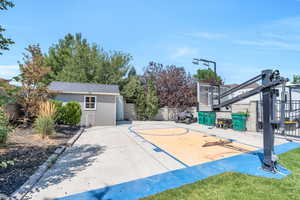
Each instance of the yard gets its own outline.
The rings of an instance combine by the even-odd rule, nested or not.
[[[293,171],[293,174],[286,177],[286,178],[278,180],[258,177],[237,173],[233,173],[229,172],[202,180],[197,182],[174,189],[168,190],[158,194],[143,199],[145,200],[164,200],[168,199],[177,200],[192,200],[196,199],[207,200],[229,200],[236,199],[240,200],[247,199],[258,199],[273,200],[277,199],[284,200],[284,199],[293,200],[300,199],[300,148],[285,153],[280,156],[281,163],[287,168]]]
[[[0,199],[113,200],[161,200],[222,200],[275,199],[300,200],[300,73],[296,65],[300,48],[299,26],[300,22],[300,0],[288,1],[175,1],[171,4],[166,1],[123,2],[79,1],[75,3],[67,1],[58,1],[60,6],[52,2],[0,0],[0,41]],[[277,154],[282,167],[276,164]]]
[[[54,152],[56,148],[61,146],[66,145],[67,141],[79,130],[78,126],[74,127],[66,126],[56,126],[56,134],[48,138],[43,139],[30,128],[18,128],[11,132],[8,139],[7,144],[0,146],[0,194],[10,195],[11,194],[27,181],[27,180],[36,170],[39,166],[45,162],[50,155]]]

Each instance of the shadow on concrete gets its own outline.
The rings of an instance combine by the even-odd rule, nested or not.
[[[39,182],[37,183],[32,192],[39,191],[41,189],[45,189],[49,186],[57,184],[67,179],[74,177],[79,172],[86,169],[88,166],[92,165],[95,160],[97,156],[105,152],[106,148],[105,146],[95,145],[82,145],[78,146],[74,146],[67,150],[52,167],[53,168],[49,169]],[[30,195],[28,195],[26,199],[30,199]]]

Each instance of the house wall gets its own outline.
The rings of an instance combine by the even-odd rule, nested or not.
[[[54,99],[66,103],[70,101],[75,101],[79,103],[80,103],[82,109],[82,113],[80,125],[87,126],[96,126],[111,125],[115,125],[116,123],[116,97],[112,95],[92,95],[90,96],[95,96],[97,97],[97,101],[96,110],[85,110],[84,107],[84,96],[86,95],[78,94],[57,94]]]
[[[233,113],[243,112],[247,112],[248,110],[249,116],[246,121],[246,127],[248,131],[256,132],[257,126],[257,101],[252,101],[250,102],[244,103],[240,103],[232,104],[231,108],[232,108],[230,112],[216,112],[216,117],[219,118],[226,118],[230,119],[232,118],[231,115]]]
[[[119,95],[121,96],[117,96],[116,99],[116,103],[117,109],[116,113],[117,117],[116,116],[118,122],[119,121],[125,120],[124,119],[124,101],[123,96]]]

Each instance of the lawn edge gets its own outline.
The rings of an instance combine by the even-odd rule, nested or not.
[[[31,191],[34,186],[43,176],[47,171],[49,169],[53,166],[58,159],[61,154],[68,148],[74,145],[74,144],[82,134],[85,130],[82,126],[73,137],[69,140],[65,146],[59,147],[57,148],[53,154],[49,156],[47,160],[36,170],[34,174],[29,177],[29,178],[22,186],[9,196],[9,200],[21,200]]]

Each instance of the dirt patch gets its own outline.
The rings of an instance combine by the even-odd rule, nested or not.
[[[7,145],[0,147],[0,194],[2,193],[8,195],[12,194],[16,190],[27,181],[27,180],[35,171],[39,166],[45,162],[50,155],[54,152],[56,148],[61,146],[66,145],[67,141],[74,135],[76,134],[80,127],[60,126],[56,128],[56,134],[48,138],[42,139],[41,136],[35,133],[32,128],[25,128],[27,129],[18,128],[10,134]]]

